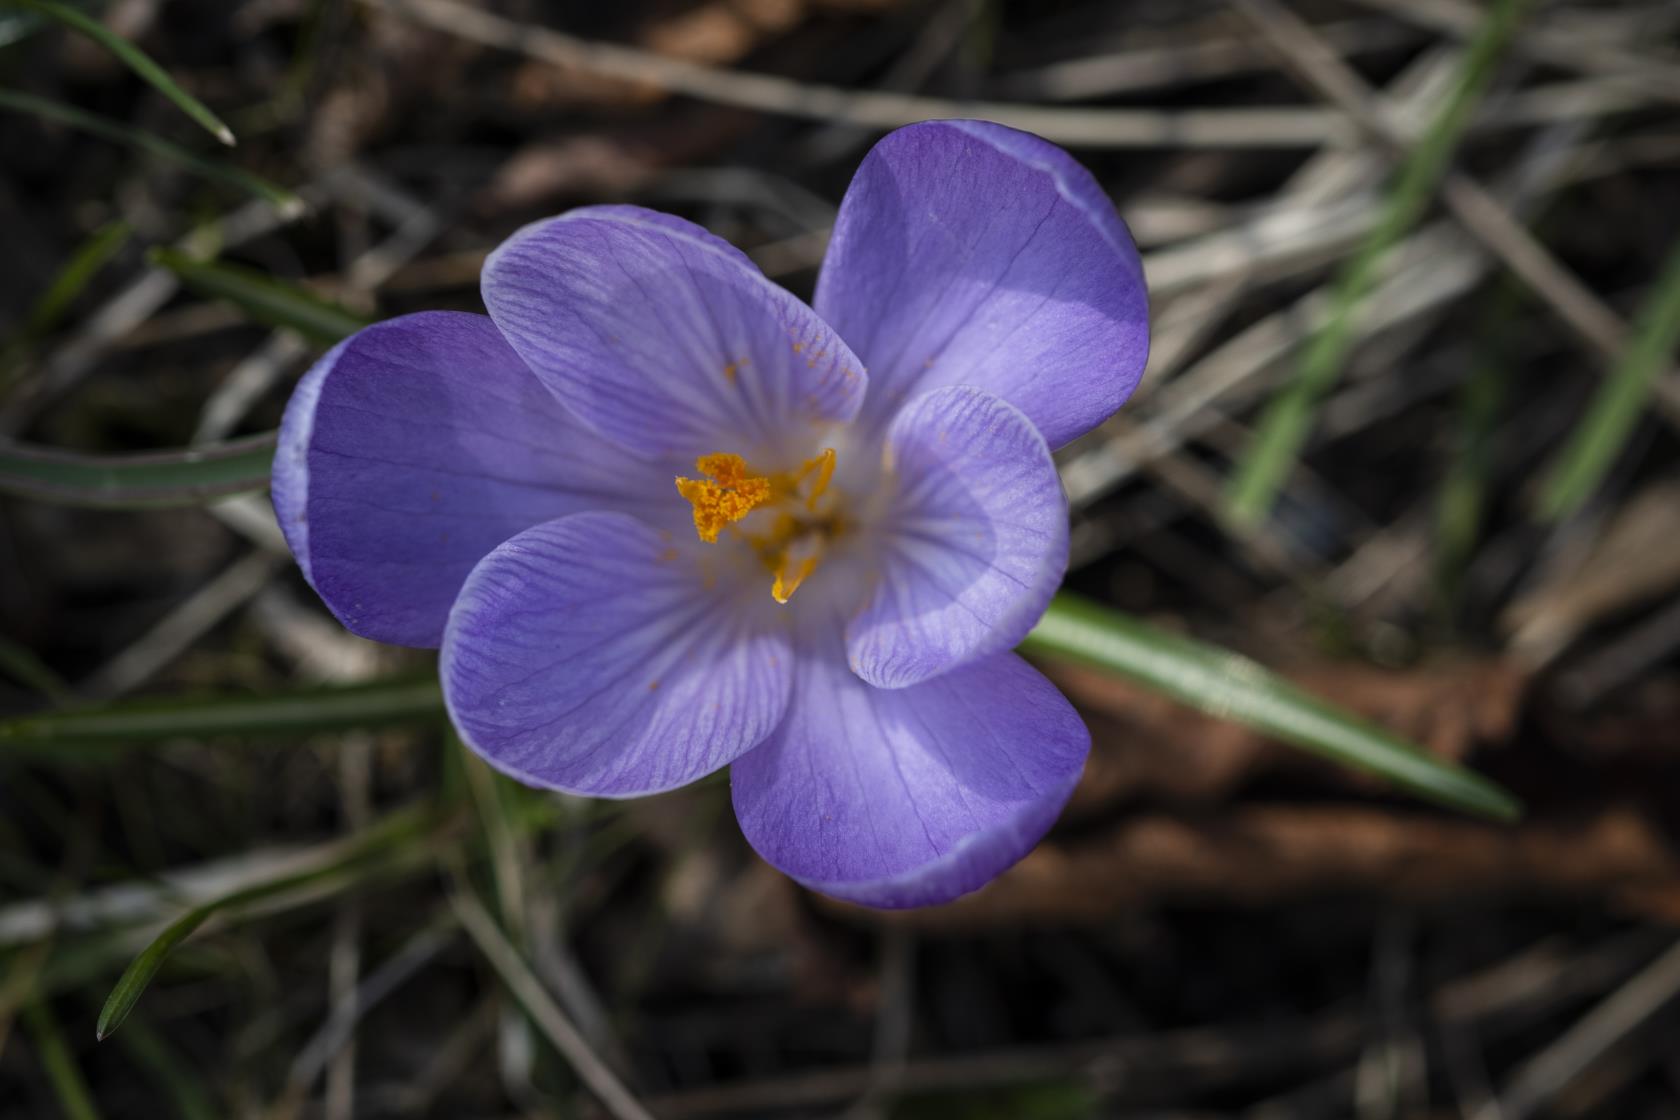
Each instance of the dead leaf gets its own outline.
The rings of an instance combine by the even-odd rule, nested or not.
[[[1152,813],[1123,820],[1098,837],[1042,845],[1002,878],[952,905],[886,915],[829,902],[830,908],[872,921],[903,921],[928,930],[967,930],[1032,923],[1100,922],[1139,908],[1175,901],[1263,907],[1328,893],[1360,891],[1421,903],[1534,895],[1590,897],[1649,915],[1680,914],[1680,868],[1651,821],[1629,808],[1614,808],[1580,820],[1543,822],[1512,828],[1427,815],[1360,808],[1280,807],[1252,808],[1201,821]]]

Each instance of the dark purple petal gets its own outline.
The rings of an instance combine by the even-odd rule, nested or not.
[[[846,628],[850,666],[869,683],[890,689],[912,685],[979,657],[1014,647],[1040,618],[1065,571],[1068,552],[1068,507],[1044,437],[1021,412],[988,393],[968,387],[946,387],[917,397],[896,416],[886,438],[893,501],[881,523],[873,591],[864,609]]]
[[[786,719],[765,744],[736,761],[731,771],[734,806],[744,834],[764,859],[810,888],[841,899],[878,907],[899,908],[943,903],[981,886],[1026,854],[1052,825],[1079,778],[1089,746],[1088,732],[1070,705],[1048,681],[1013,653],[996,655],[911,688],[887,691],[871,687],[848,671],[836,648],[827,658],[802,659]]]
[[[1031,418],[1054,449],[1099,424],[1126,400],[1143,372],[1148,346],[1147,298],[1141,264],[1128,232],[1091,174],[1061,149],[1033,135],[981,121],[934,121],[903,127],[881,140],[864,160],[846,194],[816,290],[815,307],[862,358],[872,381],[863,416],[880,425],[916,393],[951,383],[978,386],[1010,402]]]
[[[628,509],[654,518],[670,508],[671,471],[636,460],[588,431],[546,392],[485,316],[437,311],[400,317],[365,328],[330,351],[301,379],[284,416],[272,479],[276,515],[306,578],[348,628],[364,637],[403,645],[435,647],[441,640],[447,614],[466,575],[493,547],[531,525],[586,508]]]
[[[723,766],[763,740],[786,710],[793,660],[781,617],[748,558],[701,554],[693,537],[656,530],[622,513],[583,513],[533,527],[501,545],[473,570],[450,617],[439,666],[447,708],[464,741],[495,767],[527,784],[596,796],[629,797],[676,788]],[[728,577],[739,571],[753,572],[750,587]]]
[[[630,206],[587,207],[524,228],[505,242],[487,260],[481,284],[487,308],[517,351],[567,406],[608,438],[631,450],[687,459],[714,452],[732,452],[769,469],[782,469],[809,455],[818,424],[852,418],[867,386],[861,364],[835,333],[801,302],[766,279],[741,253],[699,227],[678,218]]]

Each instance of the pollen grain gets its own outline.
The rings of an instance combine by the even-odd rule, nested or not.
[[[774,488],[770,479],[754,475],[741,456],[729,453],[714,453],[698,458],[696,468],[706,479],[676,478],[676,486],[681,496],[691,504],[697,533],[704,542],[715,543],[721,530],[726,526],[740,520],[773,498]]]

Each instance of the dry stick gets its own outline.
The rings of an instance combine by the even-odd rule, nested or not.
[[[880,1001],[870,1064],[871,1076],[859,1099],[843,1115],[842,1120],[870,1120],[887,1115],[897,1095],[901,1076],[907,1062],[914,1016],[914,932],[907,927],[888,925],[881,933]]]
[[[1676,944],[1606,999],[1595,1006],[1585,1017],[1525,1064],[1495,1102],[1491,1101],[1476,1115],[1475,1120],[1525,1120],[1620,1040],[1680,993],[1680,943]]]
[[[173,297],[180,285],[176,277],[163,268],[149,267],[140,277],[84,319],[78,333],[50,359],[28,392],[0,407],[0,436],[16,434],[29,424],[38,411],[74,387],[123,336],[150,317]],[[281,228],[301,215],[285,213],[267,201],[253,201],[217,220],[194,230],[175,242],[175,247],[190,254],[214,247],[229,248]],[[313,192],[306,188],[298,193],[313,205]]]
[[[1056,1046],[1027,1046],[913,1059],[905,1065],[900,1086],[906,1092],[972,1091],[1038,1082],[1073,1080],[1098,1086],[1128,1086],[1147,1081],[1169,1084],[1227,1085],[1258,1073],[1311,1062],[1319,1066],[1355,1055],[1366,1030],[1359,1016],[1328,1013],[1291,1030],[1189,1028]],[[1602,988],[1624,972],[1623,961],[1642,943],[1637,932],[1564,956],[1551,939],[1480,971],[1445,982],[1428,994],[1427,1005],[1436,1022],[1464,1027],[1503,1015],[1542,1013]],[[651,1102],[669,1117],[698,1117],[722,1114],[780,1115],[800,1109],[815,1109],[865,1092],[876,1072],[873,1065],[850,1065],[751,1081],[728,1082],[661,1095]]]
[[[1579,35],[1540,25],[1520,30],[1513,47],[1535,59],[1572,70],[1603,75],[1638,89],[1641,93],[1680,102],[1680,70],[1675,69],[1674,61],[1649,57],[1613,44],[1597,43]],[[1452,0],[1352,0],[1360,5],[1387,13],[1406,22],[1462,38],[1473,35],[1483,15],[1477,7]]]
[[[1200,36],[1182,44],[1092,54],[1002,75],[992,80],[992,88],[1006,97],[1032,102],[1084,101],[1233,77],[1266,67],[1268,54],[1245,35]],[[1344,54],[1366,53],[1414,46],[1418,32],[1379,19],[1341,22],[1324,28],[1324,35]]]
[[[109,700],[137,687],[191,647],[205,633],[262,590],[281,563],[277,555],[255,550],[234,563],[197,591],[143,635],[87,678],[77,691],[93,700]]]
[[[468,788],[490,852],[490,867],[497,905],[498,928],[511,932],[510,949],[522,959],[527,958],[532,938],[527,901],[529,897],[518,842],[510,823],[498,804],[495,777],[489,766],[450,735],[450,743],[459,753]],[[518,1098],[531,1092],[534,1052],[529,1021],[515,1004],[504,1003],[498,1018],[498,1054],[501,1076],[510,1095]],[[587,1047],[589,1042],[580,1029],[579,1036]]]
[[[1160,385],[1200,343],[1200,324],[1216,323],[1246,289],[1244,276],[1259,270],[1277,271],[1277,265],[1266,259],[1246,261],[1236,275],[1204,272],[1210,266],[1197,258],[1199,253],[1222,254],[1223,241],[1268,243],[1261,227],[1291,224],[1282,215],[1297,211],[1309,218],[1306,231],[1319,236],[1309,217],[1334,213],[1361,200],[1374,219],[1375,199],[1371,192],[1379,180],[1380,162],[1369,150],[1327,147],[1295,173],[1283,189],[1283,198],[1241,227],[1204,236],[1187,245],[1148,254],[1143,263],[1153,291],[1158,297],[1157,274],[1164,271],[1165,282],[1206,274],[1226,294],[1182,296],[1157,318],[1148,371],[1133,406],[1163,395]],[[1129,411],[1105,424],[1089,441],[1094,444],[1065,460],[1062,475],[1075,508],[1095,500],[1122,483],[1138,466],[1149,469],[1165,455],[1175,454],[1182,440],[1162,444],[1160,454],[1146,452],[1156,442],[1150,429],[1160,423],[1135,423]],[[1391,83],[1392,101],[1399,116],[1421,120],[1446,92],[1456,68],[1456,50],[1440,50],[1423,55]],[[1253,354],[1247,343],[1256,336],[1252,328],[1240,334],[1241,352],[1233,354],[1230,346],[1222,347],[1196,366],[1198,376],[1217,355],[1229,355],[1241,362]],[[1287,243],[1271,241],[1270,246],[1301,265],[1310,265],[1313,253],[1298,254]],[[1192,319],[1181,324],[1180,305],[1193,299],[1199,304]],[[1288,333],[1287,313],[1260,334]],[[1167,383],[1167,400],[1183,395],[1186,387],[1175,380]],[[1261,358],[1251,369],[1260,373],[1277,355]],[[1330,247],[1321,241],[1314,252]]]
[[[679,60],[643,50],[581,39],[542,26],[509,20],[452,0],[361,0],[365,4],[411,18],[464,39],[522,54],[548,63],[658,87],[711,102],[766,113],[883,129],[932,118],[979,117],[1033,132],[1059,143],[1095,148],[1164,147],[1313,148],[1329,139],[1345,138],[1347,127],[1339,115],[1316,109],[1278,108],[1163,111],[1124,109],[1050,109],[1021,104],[922,97],[809,84],[767,74],[746,73]]]
[[[395,231],[351,261],[337,291],[360,294],[373,291],[424,249],[442,229],[442,219],[435,211],[381,180],[351,165],[327,176],[325,187],[336,201],[352,194],[365,200],[373,210],[399,223]],[[195,442],[216,438],[235,428],[285,371],[308,354],[309,345],[291,330],[282,328],[273,332],[265,343],[232,370],[203,407]],[[266,496],[241,495],[207,507],[213,516],[263,549],[285,557],[289,551]]]
[[[1153,148],[1307,148],[1348,140],[1347,122],[1340,113],[1297,108],[1154,110],[1097,108],[1061,109],[1011,103],[923,97],[810,84],[766,74],[740,72],[667,57],[652,52],[570,36],[539,25],[510,20],[451,0],[360,0],[365,5],[407,17],[466,40],[518,53],[556,66],[581,70],[629,82],[654,85],[670,92],[758,112],[887,130],[931,118],[977,117],[1029,131],[1061,144],[1096,149]],[[1482,123],[1519,125],[1579,115],[1593,116],[1626,108],[1639,100],[1622,82],[1599,81],[1538,91],[1517,98],[1501,113]]]
[[[1588,661],[1566,672],[1557,683],[1568,703],[1574,708],[1586,708],[1612,689],[1631,681],[1680,648],[1680,598],[1676,598],[1652,614],[1642,619],[1604,648],[1593,653]]]
[[[1356,1016],[1333,1012],[1285,1030],[1187,1028],[1083,1042],[1021,1046],[911,1060],[903,1066],[899,1086],[902,1095],[919,1095],[957,1091],[973,1093],[1035,1083],[1074,1083],[1095,1088],[1118,1085],[1132,1090],[1139,1086],[1225,1085],[1304,1066],[1342,1060],[1356,1052],[1363,1027]],[[720,1115],[780,1116],[815,1111],[866,1092],[877,1072],[874,1064],[831,1067],[746,1081],[727,1082],[660,1095],[654,1102],[664,1116],[687,1118]]]
[[[1448,171],[1440,187],[1449,212],[1497,258],[1558,313],[1559,317],[1613,366],[1619,364],[1630,338],[1626,323],[1544,247],[1484,187],[1462,172]],[[1287,64],[1390,151],[1400,153],[1406,140],[1382,110],[1373,91],[1308,24],[1274,0],[1231,0],[1278,49]],[[1657,381],[1657,404],[1670,423],[1680,426],[1680,385],[1671,378]]]
[[[165,870],[148,880],[127,880],[86,890],[60,900],[37,897],[0,906],[0,950],[27,945],[51,937],[78,935],[126,927],[145,943],[186,910],[281,879],[306,876],[329,869],[365,846],[368,838],[348,836],[305,846],[275,846],[204,861],[190,866]],[[252,916],[319,899],[330,885],[319,881],[270,900],[241,908],[241,916]],[[433,858],[423,844],[414,845],[413,860]],[[437,835],[450,836],[446,826],[441,826]]]
[[[343,1016],[355,1023],[362,965],[363,908],[360,893],[352,892],[341,900],[333,925],[328,961],[329,1019]],[[337,745],[339,790],[345,824],[352,833],[359,833],[370,825],[373,738],[366,730],[348,733]],[[329,1059],[323,1107],[326,1120],[352,1120],[355,1112],[355,1077],[357,1041],[352,1027]]]
[[[352,1041],[356,1024],[447,947],[458,934],[452,919],[433,923],[410,937],[394,955],[384,961],[361,981],[352,998],[336,1004],[330,1014],[294,1057],[287,1075],[286,1087],[278,1114],[289,1115],[296,1111],[296,1105],[333,1057]]]
[[[1384,257],[1421,220],[1488,85],[1492,82],[1504,44],[1515,29],[1529,0],[1495,0],[1453,83],[1452,91],[1398,165],[1381,207],[1379,220],[1338,270],[1331,289],[1331,314],[1307,340],[1293,377],[1266,402],[1256,430],[1256,438],[1235,465],[1226,487],[1225,518],[1238,527],[1256,526],[1270,516],[1280,488],[1311,438],[1322,398],[1338,381],[1356,342],[1354,314],[1374,287]]]
[[[1153,298],[1190,288],[1157,316],[1143,400],[1222,322],[1225,314],[1252,284],[1315,266],[1358,238],[1375,218],[1375,199],[1370,190],[1380,179],[1381,161],[1368,151],[1327,148],[1292,175],[1279,200],[1245,223],[1146,256],[1144,263]],[[1220,502],[1218,479],[1205,466],[1181,453],[1178,441],[1157,445],[1152,432],[1123,412],[1107,421],[1092,440],[1094,446],[1067,459],[1063,477],[1076,506],[1107,492],[1132,470],[1128,448],[1156,446],[1161,450],[1136,464],[1191,507],[1214,514]],[[1420,117],[1445,94],[1455,69],[1453,51],[1437,51],[1418,59],[1390,86],[1403,113]],[[1232,537],[1257,568],[1301,584],[1308,576],[1269,525]],[[1195,435],[1204,437],[1237,425],[1209,409]]]
[[[653,1120],[652,1116],[630,1093],[607,1066],[591,1050],[584,1039],[509,942],[476,897],[463,890],[451,896],[451,904],[462,925],[518,1001],[532,1017],[537,1026],[607,1108],[618,1120]]]
[[[310,354],[310,344],[300,335],[288,328],[279,328],[272,332],[258,348],[239,361],[212,392],[201,410],[199,423],[192,438],[193,443],[213,443],[228,438],[244,417],[287,371]]]
[[[1152,301],[1164,300],[1192,288],[1240,274],[1248,283],[1259,283],[1335,260],[1367,232],[1376,220],[1376,201],[1367,194],[1327,203],[1307,203],[1267,209],[1250,220],[1146,255],[1143,260]]]
[[[1154,395],[1155,409],[1137,423],[1136,435],[1101,445],[1064,466],[1063,479],[1073,506],[1086,505],[1119,486],[1139,468],[1152,463],[1225,419],[1215,406],[1242,388],[1252,397],[1271,383],[1266,377],[1329,312],[1328,294],[1321,290],[1245,328]],[[1412,236],[1383,266],[1384,279],[1372,293],[1358,321],[1362,335],[1374,334],[1436,309],[1469,288],[1484,272],[1478,254],[1438,224]]]
[[[912,93],[922,87],[938,68],[955,52],[983,12],[983,0],[946,0],[927,17],[908,47],[877,80],[877,87],[886,92]],[[835,162],[869,141],[868,130],[833,123],[819,129],[799,142],[797,150],[805,162],[817,164]]]

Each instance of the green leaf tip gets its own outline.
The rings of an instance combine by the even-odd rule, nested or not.
[[[1436,757],[1308,693],[1247,658],[1230,651],[1158,629],[1135,618],[1068,593],[1060,594],[1020,648],[1026,653],[1074,661],[1111,671],[1207,714],[1240,724],[1343,765],[1385,778],[1405,790],[1441,805],[1500,821],[1513,821],[1521,817],[1521,804],[1508,791],[1468,769]]]
[[[86,13],[55,0],[13,0],[18,4],[56,21],[93,39],[118,58],[137,75],[155,88],[193,120],[223,144],[232,148],[236,142],[232,130],[204,104],[181,87],[168,73],[137,46]]]
[[[1597,490],[1621,454],[1655,386],[1667,370],[1680,340],[1680,241],[1671,248],[1655,286],[1639,310],[1632,339],[1618,363],[1599,390],[1552,465],[1538,497],[1538,516],[1547,521],[1558,521],[1577,511]]]
[[[183,283],[202,294],[231,302],[252,319],[270,326],[289,328],[315,341],[331,344],[366,326],[369,321],[301,287],[253,269],[214,260],[203,260],[173,249],[155,247],[147,254],[153,263],[175,274]]]

